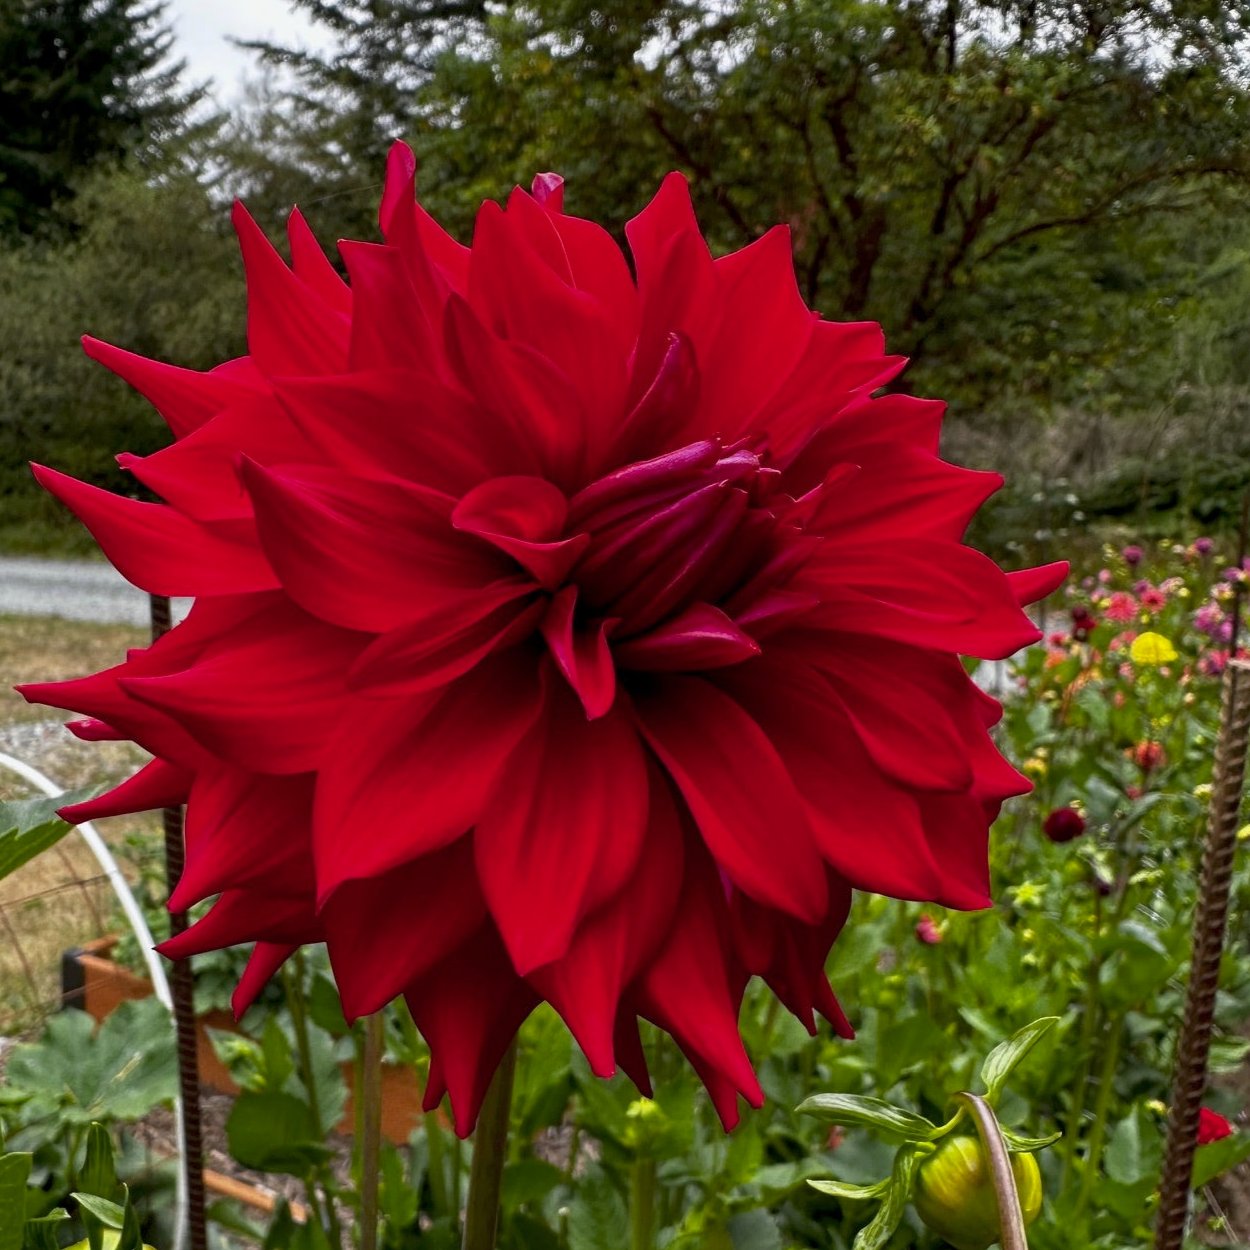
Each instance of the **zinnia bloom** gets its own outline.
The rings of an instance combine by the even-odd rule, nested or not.
[[[1046,817],[1043,823],[1043,832],[1052,843],[1066,843],[1083,834],[1086,828],[1085,818],[1074,807],[1062,807],[1051,811]]]
[[[1130,656],[1136,664],[1148,666],[1160,666],[1178,659],[1178,654],[1170,639],[1158,633],[1148,631],[1138,635],[1130,645]]]
[[[1139,611],[1139,606],[1135,598],[1130,593],[1123,591],[1117,591],[1110,596],[1104,608],[1104,613],[1107,619],[1116,622],[1122,622],[1135,619]]]
[[[915,935],[920,942],[927,945],[933,945],[940,944],[943,940],[943,933],[936,921],[930,915],[921,915],[915,926]]]
[[[1165,765],[1167,761],[1166,753],[1162,745],[1150,740],[1143,740],[1135,745],[1130,752],[1132,760],[1143,773],[1149,773]]]
[[[562,212],[562,181],[551,174],[480,210],[471,249],[454,241],[415,203],[412,153],[393,149],[380,213],[384,243],[341,243],[349,286],[293,213],[288,268],[241,207],[235,213],[248,282],[248,355],[201,375],[88,340],[87,351],[141,391],[167,419],[176,441],[156,454],[121,461],[162,503],[121,498],[41,467],[37,478],[81,517],[115,565],[143,590],[196,597],[189,618],[152,646],[94,677],[24,688],[28,698],[85,714],[81,737],[134,739],[157,758],[114,792],[68,811],[71,820],[186,803],[186,869],[169,903],[177,910],[219,894],[207,916],[162,948],[173,957],[254,941],[236,1011],[301,943],[326,942],[347,1015],[358,1018],[403,994],[432,1051],[427,1106],[449,1092],[458,1132],[469,1132],[493,1070],[525,1016],[544,999],[562,1015],[598,1074],[622,1067],[646,1090],[639,1017],[670,1032],[703,1078],[726,1125],[763,1097],[736,1027],[745,981],[759,974],[810,1029],[815,1009],[850,1034],[822,969],[855,888],[966,909],[988,906],[987,829],[1004,798],[1029,788],[989,739],[1001,709],[966,676],[957,655],[1002,658],[1040,637],[1021,607],[1056,588],[1065,565],[1008,574],[961,541],[968,520],[1002,479],[948,465],[937,456],[941,403],[876,391],[900,371],[876,324],[823,322],[800,299],[785,228],[721,260],[710,256],[678,174],[626,228],[633,268],[604,229]]]
[[[1223,1139],[1233,1134],[1234,1130],[1232,1125],[1226,1118],[1206,1106],[1200,1108],[1197,1135],[1197,1141],[1199,1145],[1206,1145]]]
[[[1121,554],[1126,564],[1131,568],[1135,567],[1141,563],[1144,555],[1143,549],[1139,545],[1131,544],[1123,548]]]

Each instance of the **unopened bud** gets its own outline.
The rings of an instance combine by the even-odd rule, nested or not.
[[[925,1224],[959,1250],[984,1250],[999,1240],[1001,1233],[997,1201],[988,1158],[979,1137],[951,1136],[942,1140],[936,1151],[920,1164],[913,1199],[916,1210]],[[1039,1168],[1032,1154],[1011,1155],[1011,1164],[1026,1227],[1035,1220],[1041,1209],[1042,1191]]]

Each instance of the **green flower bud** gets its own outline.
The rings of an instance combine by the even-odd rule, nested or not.
[[[971,1136],[948,1136],[941,1141],[936,1151],[919,1165],[913,1198],[916,1210],[925,1224],[959,1250],[983,1250],[998,1241],[1001,1233],[997,1204],[988,1157],[979,1138]],[[1011,1163],[1026,1227],[1036,1219],[1042,1204],[1042,1188],[1039,1167],[1031,1154],[1011,1155]]]

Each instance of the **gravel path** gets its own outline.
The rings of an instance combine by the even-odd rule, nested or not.
[[[73,620],[122,624],[147,625],[149,618],[148,595],[130,584],[111,566],[102,562],[57,560],[31,557],[0,557],[0,614],[31,616],[55,616]],[[181,620],[186,614],[192,601],[179,599],[174,602],[175,619]]]

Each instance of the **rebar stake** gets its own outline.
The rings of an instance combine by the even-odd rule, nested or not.
[[[1207,1081],[1207,1066],[1232,876],[1250,736],[1250,663],[1231,658],[1225,671],[1221,717],[1204,854],[1193,931],[1191,970],[1175,1065],[1172,1098],[1156,1228],[1155,1250],[1181,1250],[1187,1220],[1200,1108]]]
[[[204,1168],[202,1121],[199,1081],[197,1033],[194,1006],[194,983],[190,959],[180,959],[172,963],[169,979],[175,1025],[180,1094],[183,1110],[182,1164],[187,1196],[189,1250],[207,1250],[206,1201],[203,1172]],[[164,847],[167,890],[172,893],[182,873],[184,864],[183,817],[182,807],[163,808]],[[151,633],[154,642],[170,630],[172,623],[170,599],[166,596],[150,595]],[[185,912],[170,912],[170,937],[183,933],[188,926]]]

